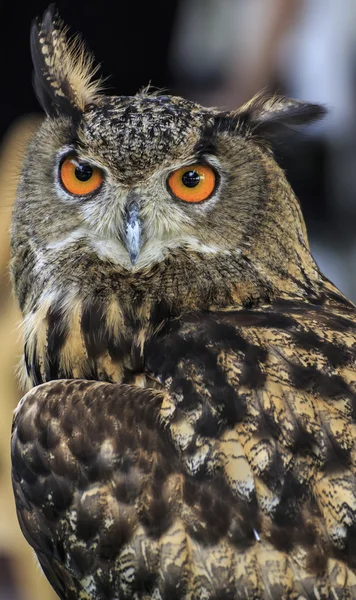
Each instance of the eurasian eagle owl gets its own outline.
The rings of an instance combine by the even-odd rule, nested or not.
[[[356,598],[356,430],[355,307],[321,274],[310,253],[300,207],[270,148],[271,139],[287,126],[306,123],[324,114],[322,107],[284,98],[259,96],[233,113],[204,107],[180,98],[143,91],[132,97],[109,97],[93,79],[92,60],[79,41],[69,42],[52,8],[31,31],[36,93],[47,115],[28,148],[13,214],[11,271],[15,290],[24,318],[24,378],[31,389],[21,401],[15,416],[12,442],[13,482],[20,525],[51,584],[62,599],[219,599]]]

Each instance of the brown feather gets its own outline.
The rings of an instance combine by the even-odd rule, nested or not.
[[[356,308],[320,272],[312,257],[299,204],[268,143],[284,126],[307,123],[325,113],[321,107],[288,99],[260,96],[233,113],[206,108],[181,98],[140,93],[131,98],[99,96],[89,82],[92,63],[66,39],[62,26],[50,10],[32,34],[37,92],[49,115],[28,148],[13,214],[11,274],[24,320],[24,376],[30,389],[16,411],[12,441],[13,484],[20,525],[55,590],[62,599],[270,600],[311,598],[356,599]],[[214,192],[205,202],[185,203],[170,193],[166,178],[181,166],[193,167],[198,161],[210,166],[216,176]],[[94,193],[81,196],[66,191],[60,176],[61,160],[72,155],[102,172],[103,182]],[[132,263],[126,244],[127,211],[134,196],[142,239],[136,263]]]

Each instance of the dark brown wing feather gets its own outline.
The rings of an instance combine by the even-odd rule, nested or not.
[[[257,560],[252,569],[261,586],[272,589],[270,598],[297,597],[303,587],[306,597],[356,598],[356,339],[355,308],[348,303],[336,299],[326,304],[282,301],[254,310],[210,312],[189,315],[173,323],[168,333],[147,344],[147,367],[153,376],[160,379],[171,398],[174,424],[171,428],[175,445],[180,449],[183,465],[195,478],[197,495],[201,478],[222,478],[221,488],[224,499],[230,496],[229,505],[240,506],[242,522],[251,526],[262,540],[258,542],[245,530],[236,544],[236,553],[241,543],[255,549]],[[263,573],[270,571],[260,558],[264,544],[269,544],[270,562],[277,569],[269,585]],[[218,533],[231,541],[231,519]],[[241,585],[252,585],[246,573],[238,579]]]
[[[176,501],[172,495],[180,479],[178,455],[169,442],[159,421],[163,394],[154,391],[81,380],[64,380],[45,384],[33,389],[24,397],[15,416],[12,443],[13,484],[20,525],[28,541],[34,548],[47,576],[61,598],[77,598],[80,593],[86,590],[90,597],[101,597],[110,592],[110,596],[130,597],[136,586],[142,585],[156,574],[158,562],[157,541],[161,533],[167,531],[173,521]],[[139,570],[131,577],[131,563]],[[112,582],[112,572],[118,580]]]
[[[162,381],[165,391],[143,390],[135,387],[77,380],[52,382],[35,388],[26,395],[16,414],[12,442],[13,480],[21,527],[36,552],[52,584],[62,598],[190,598],[282,599],[293,598],[356,598],[355,361],[354,310],[346,305],[332,311],[322,306],[284,302],[256,310],[205,313],[177,320],[145,348],[148,374]]]

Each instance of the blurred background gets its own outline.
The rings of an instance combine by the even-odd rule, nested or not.
[[[154,86],[208,105],[236,108],[261,89],[267,89],[301,99],[325,104],[330,109],[329,116],[321,122],[278,144],[274,150],[301,203],[309,233],[312,251],[323,272],[351,299],[356,300],[356,238],[354,233],[356,212],[356,0],[166,0],[94,1],[58,0],[57,6],[71,33],[81,32],[109,80],[109,94],[130,95],[149,83]],[[29,138],[40,122],[41,113],[32,89],[29,32],[32,19],[44,11],[49,2],[4,2],[0,2],[0,45],[2,89],[0,99],[0,469],[0,600],[46,600],[54,597],[18,527],[10,484],[9,438],[13,411],[22,393],[16,383],[15,370],[21,351],[21,341],[18,326],[21,317],[11,296],[8,275],[9,243],[8,234],[11,210],[23,153]]]

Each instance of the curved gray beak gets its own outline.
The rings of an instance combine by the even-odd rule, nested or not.
[[[138,259],[142,240],[142,229],[141,222],[139,218],[139,210],[140,206],[139,201],[139,197],[131,192],[128,193],[128,202],[125,210],[124,227],[124,243],[130,257],[131,262],[134,266]]]

